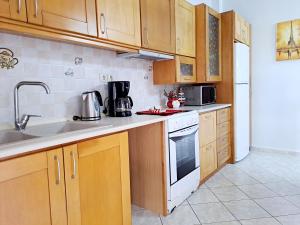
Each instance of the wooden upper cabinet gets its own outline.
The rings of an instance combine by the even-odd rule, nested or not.
[[[217,82],[222,80],[221,71],[221,15],[217,12],[210,8],[204,4],[196,6],[196,35],[197,39],[196,42],[197,53],[196,51],[197,61],[197,83],[213,82]]]
[[[137,46],[141,46],[140,20],[140,9],[139,0],[97,0],[98,26],[99,33],[99,37],[110,40],[131,45]]]
[[[234,13],[235,17],[234,19],[235,21],[235,40],[236,40],[247,45],[250,45],[250,24],[242,17],[236,13]]]
[[[3,17],[16,20],[21,21],[27,22],[26,5],[26,4],[25,0],[0,0],[0,17]]]
[[[26,225],[67,225],[65,190],[62,149],[57,149],[52,151],[35,154],[6,161],[0,163],[0,225],[15,225],[19,224]]]
[[[192,57],[196,57],[196,36],[195,31],[196,33],[195,18],[195,6],[189,3],[185,0],[175,0],[175,11],[176,33],[176,54],[181,55]]]
[[[67,196],[67,205],[68,217],[71,225],[131,225],[131,210],[129,168],[128,135],[127,132],[113,135],[79,143],[80,144],[64,147],[66,190]]]
[[[53,28],[84,34],[93,36],[97,36],[96,6],[95,0],[35,0],[27,0],[28,23],[31,23]]]
[[[175,0],[140,0],[141,8],[142,47],[148,49],[170,53],[175,53]]]

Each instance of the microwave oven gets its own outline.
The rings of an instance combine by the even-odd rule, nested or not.
[[[216,86],[212,85],[202,85],[198,86],[186,86],[182,87],[182,89],[185,95],[186,100],[185,105],[188,106],[201,106],[205,105],[212,104],[216,103]]]

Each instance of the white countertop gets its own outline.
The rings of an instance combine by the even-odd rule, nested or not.
[[[75,131],[76,132],[68,132],[51,136],[43,137],[39,137],[31,139],[7,144],[3,145],[0,145],[0,160],[4,160],[18,155],[32,153],[39,150],[47,148],[66,144],[82,140],[127,130],[138,127],[160,122],[164,121],[172,117],[180,116],[180,113],[169,116],[163,116],[141,115],[134,115],[130,117],[121,118],[105,117],[101,120],[97,122],[83,122],[86,123],[92,123],[100,126],[87,129]],[[229,107],[232,105],[228,104],[212,104],[214,105],[200,106],[188,106],[179,108],[185,110],[194,110],[199,113],[203,113]],[[104,124],[110,124],[110,126],[103,127]]]

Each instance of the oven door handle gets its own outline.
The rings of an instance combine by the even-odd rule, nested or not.
[[[181,137],[187,136],[192,134],[198,131],[199,127],[197,124],[196,126],[195,126],[181,130],[170,134],[169,135],[170,138]]]

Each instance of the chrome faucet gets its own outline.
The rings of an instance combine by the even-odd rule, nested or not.
[[[30,115],[24,114],[20,120],[19,111],[19,94],[18,96],[19,88],[22,86],[29,85],[36,86],[40,86],[44,88],[47,94],[50,94],[50,89],[48,85],[42,82],[30,81],[22,81],[17,84],[14,89],[14,104],[15,122],[15,129],[20,131],[25,129],[30,117],[42,117],[38,115]]]

